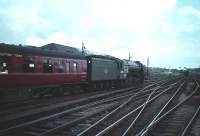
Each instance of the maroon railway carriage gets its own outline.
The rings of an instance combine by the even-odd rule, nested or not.
[[[80,55],[75,55],[72,53],[63,52],[47,50],[36,47],[25,47],[12,45],[0,44],[0,88],[5,88],[23,86],[27,87],[39,85],[43,86],[46,85],[51,85],[74,84],[79,84],[83,83],[87,81],[87,62],[86,58]]]

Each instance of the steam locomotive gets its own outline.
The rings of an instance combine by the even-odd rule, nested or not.
[[[145,73],[145,66],[138,61],[124,60],[119,59],[109,55],[104,55],[90,54],[84,53],[80,50],[76,48],[71,47],[57,44],[53,43],[39,47],[30,46],[12,45],[1,43],[0,46],[0,93],[9,88],[35,88],[60,86],[67,87],[76,87],[87,88],[92,86],[94,88],[102,87],[102,88],[115,86],[130,85],[136,83],[141,83],[144,81]]]

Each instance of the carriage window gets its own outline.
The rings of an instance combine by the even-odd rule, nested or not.
[[[44,61],[44,65],[43,69],[45,73],[52,73],[53,71],[53,67],[52,60],[51,59],[47,59]]]
[[[25,60],[24,63],[24,67],[23,71],[27,73],[32,72],[34,72],[35,68],[35,64],[34,61],[30,60]]]
[[[73,72],[77,72],[78,70],[78,64],[77,63],[73,63]]]
[[[7,74],[8,72],[8,65],[6,61],[0,60],[0,74]]]

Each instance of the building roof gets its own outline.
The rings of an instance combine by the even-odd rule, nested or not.
[[[57,57],[74,58],[85,58],[80,54],[78,54],[60,51],[43,49],[44,48],[39,47],[29,46],[16,45],[12,45],[8,44],[0,43],[0,52],[7,53],[15,54],[30,55],[37,55],[44,56],[55,57],[53,56]]]
[[[51,43],[40,47],[41,49],[53,51],[62,52],[73,55],[81,55],[82,54],[80,50],[76,48],[72,47],[59,44],[53,43]]]

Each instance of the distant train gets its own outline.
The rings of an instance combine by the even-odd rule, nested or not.
[[[1,91],[10,88],[16,88],[23,87],[34,88],[54,86],[75,87],[80,87],[84,88],[93,87],[93,88],[102,87],[102,88],[115,86],[128,85],[136,83],[141,83],[144,81],[145,73],[145,66],[141,63],[139,61],[121,60],[112,56],[106,55],[84,54],[79,50],[75,48],[67,46],[57,44],[53,43],[40,47],[26,46],[21,46],[11,45],[0,43],[0,87]]]

